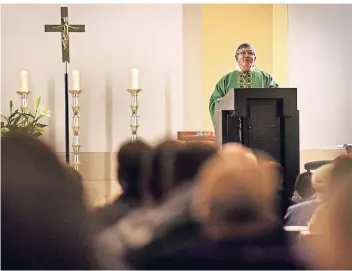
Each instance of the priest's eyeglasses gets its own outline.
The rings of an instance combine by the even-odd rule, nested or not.
[[[239,55],[246,56],[246,55],[250,56],[254,56],[255,55],[253,51],[241,51],[237,54]]]

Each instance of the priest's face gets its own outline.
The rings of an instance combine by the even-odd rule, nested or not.
[[[241,48],[236,54],[236,60],[241,70],[245,72],[248,71],[250,71],[251,67],[254,66],[254,65],[256,58],[253,48],[247,47],[243,48]]]

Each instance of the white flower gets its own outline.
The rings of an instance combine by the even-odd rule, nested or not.
[[[44,132],[44,128],[38,127],[35,128],[36,132],[43,134]]]
[[[42,107],[41,112],[41,116],[44,116],[51,117],[51,109],[50,111],[49,107],[45,106],[46,107]]]

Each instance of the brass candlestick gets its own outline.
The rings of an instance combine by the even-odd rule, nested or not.
[[[21,96],[21,110],[23,111],[28,108],[28,96],[30,92],[28,91],[22,90],[18,90],[20,91],[15,92]]]
[[[73,114],[72,118],[72,122],[73,140],[72,145],[74,157],[73,161],[73,165],[74,169],[78,171],[81,164],[79,158],[80,147],[81,147],[79,140],[79,132],[80,126],[79,121],[80,117],[79,112],[80,107],[79,102],[79,96],[81,92],[81,90],[70,90],[70,94],[72,95],[73,102],[72,106]]]
[[[21,97],[21,111],[24,113],[28,113],[28,99],[29,91],[24,90],[20,90],[15,93],[19,94]],[[21,120],[25,121],[25,125],[27,125],[26,117],[22,116]]]
[[[131,121],[130,126],[132,133],[131,138],[132,142],[137,140],[137,131],[139,126],[138,123],[138,117],[139,117],[137,113],[139,104],[138,101],[138,95],[140,91],[141,93],[141,89],[128,89],[128,91],[131,95],[131,102],[130,106],[131,112]]]

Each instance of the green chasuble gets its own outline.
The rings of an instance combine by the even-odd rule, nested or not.
[[[217,101],[224,97],[231,88],[279,88],[278,84],[274,81],[272,77],[269,73],[256,69],[248,72],[244,72],[239,70],[235,70],[229,73],[220,79],[220,80],[216,85],[214,90],[210,98],[209,110],[214,124],[215,108]]]

